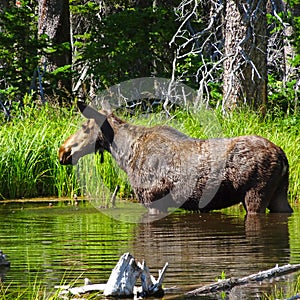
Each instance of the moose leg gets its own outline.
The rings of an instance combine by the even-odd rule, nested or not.
[[[269,204],[268,207],[271,213],[292,213],[293,211],[288,201],[287,197],[288,183],[288,179],[286,178],[285,177],[273,194]]]
[[[254,187],[245,192],[244,205],[248,215],[249,214],[265,213],[267,207],[269,203],[269,199],[265,197],[265,193],[262,193],[262,191],[258,190],[257,187]]]

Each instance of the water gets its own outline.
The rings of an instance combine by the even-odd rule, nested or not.
[[[165,287],[175,287],[169,298],[182,298],[184,292],[206,284],[212,283],[224,273],[226,277],[240,277],[271,268],[277,264],[300,263],[299,219],[300,215],[299,209],[291,216],[276,214],[246,218],[239,213],[222,213],[216,212],[207,214],[189,213],[175,213],[154,222],[137,224],[121,222],[113,219],[86,204],[82,204],[77,207],[28,207],[24,209],[8,205],[0,207],[0,248],[9,258],[12,267],[8,270],[0,270],[5,284],[10,284],[10,289],[30,286],[38,282],[50,289],[63,282],[68,283],[76,281],[81,285],[85,276],[95,283],[105,283],[119,258],[124,252],[129,252],[139,261],[145,260],[152,273],[157,277],[157,270],[162,268],[167,261],[169,266],[165,279]],[[274,284],[285,287],[288,281],[295,280],[297,273],[275,283],[265,282],[260,285],[253,285],[234,289],[230,299],[258,299],[261,294],[275,288]],[[222,297],[214,295],[212,299]]]

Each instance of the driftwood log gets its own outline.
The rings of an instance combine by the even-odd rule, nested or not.
[[[259,282],[263,280],[292,273],[296,271],[300,270],[300,264],[292,265],[288,264],[280,267],[277,265],[273,268],[263,271],[247,276],[240,278],[231,278],[223,280],[219,280],[218,282],[207,285],[201,287],[188,292],[184,295],[189,296],[197,296],[211,294],[223,291],[227,291],[231,289],[236,286],[241,285],[248,284],[254,282]]]
[[[93,292],[103,292],[103,296],[127,297],[131,297],[135,296],[140,297],[146,297],[150,296],[163,295],[164,292],[162,286],[164,276],[168,266],[168,262],[160,272],[157,280],[151,275],[149,269],[144,261],[142,263],[136,262],[135,258],[129,253],[125,253],[120,258],[117,264],[113,270],[106,284],[91,284],[88,279],[85,279],[85,285],[79,287],[61,286],[57,286],[57,288],[61,289],[60,295],[70,294],[78,296],[78,295]],[[140,277],[141,282],[141,286],[137,288],[136,283]]]

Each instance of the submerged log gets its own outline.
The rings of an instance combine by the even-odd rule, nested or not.
[[[273,268],[240,278],[231,278],[219,281],[190,291],[185,294],[187,296],[196,296],[210,294],[219,292],[229,290],[236,286],[255,282],[259,282],[263,280],[292,273],[300,270],[300,264],[292,265],[288,264],[281,267],[277,265]]]
[[[92,284],[85,278],[86,285],[80,287],[60,286],[56,287],[62,290],[60,294],[63,295],[69,293],[73,295],[78,295],[90,292],[103,292],[103,296],[127,297],[131,296],[146,297],[156,295],[163,295],[162,285],[165,273],[169,264],[167,262],[160,272],[157,280],[151,275],[149,269],[144,261],[142,263],[136,262],[134,257],[129,253],[125,253],[120,258],[117,264],[113,270],[106,284]],[[141,282],[141,287],[137,287],[135,282],[140,278]]]

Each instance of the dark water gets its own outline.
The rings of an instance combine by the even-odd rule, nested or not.
[[[14,208],[10,206],[0,206],[0,248],[8,257],[11,262],[10,270],[0,269],[5,284],[10,284],[9,289],[27,287],[39,282],[50,289],[63,282],[69,283],[75,280],[81,285],[85,276],[95,283],[106,283],[111,271],[122,253],[129,252],[139,261],[145,260],[155,276],[165,263],[170,263],[165,279],[165,288],[176,287],[171,294],[165,297],[182,298],[184,292],[215,281],[224,271],[227,278],[244,276],[287,263],[300,263],[300,211],[296,207],[293,216],[274,214],[247,218],[239,213],[232,212],[203,214],[193,213],[175,213],[151,223],[131,223],[121,222],[109,217],[92,207],[83,204],[77,207]],[[279,287],[285,288],[288,281],[295,280],[296,274],[275,282],[236,288],[228,298],[232,299],[259,299],[263,293]],[[214,295],[211,299],[215,299],[222,296]]]

